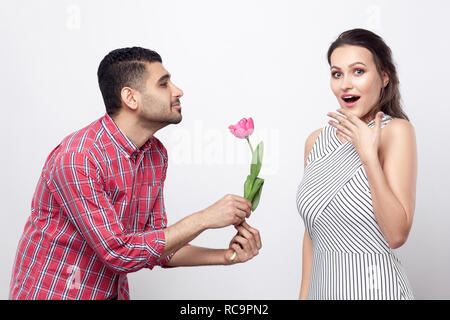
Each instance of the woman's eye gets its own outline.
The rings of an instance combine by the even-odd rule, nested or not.
[[[355,72],[355,74],[360,75],[362,75],[364,72],[364,70],[360,69],[356,69]]]
[[[337,78],[341,76],[341,73],[339,72],[333,72],[332,75],[333,78]]]
[[[163,87],[167,87],[167,83],[162,83],[161,86]]]

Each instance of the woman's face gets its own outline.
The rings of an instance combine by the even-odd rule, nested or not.
[[[371,120],[372,114],[372,110],[376,105],[380,97],[381,89],[387,85],[389,81],[388,75],[384,71],[381,76],[377,70],[371,51],[363,47],[350,45],[346,45],[337,48],[333,51],[330,58],[331,66],[331,78],[330,82],[332,90],[342,108],[350,110],[355,115],[367,123]]]

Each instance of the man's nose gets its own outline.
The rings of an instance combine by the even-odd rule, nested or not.
[[[182,97],[184,93],[183,92],[180,88],[175,85],[173,85],[173,93],[172,91],[173,96],[177,97],[178,98]]]

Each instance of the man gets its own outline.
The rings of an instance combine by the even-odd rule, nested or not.
[[[161,58],[155,51],[135,47],[114,50],[103,59],[98,70],[98,78],[106,109],[106,114],[88,126],[68,136],[51,152],[46,161],[32,201],[32,210],[19,243],[10,284],[10,299],[129,299],[127,273],[157,266],[227,265],[246,261],[257,255],[261,245],[259,232],[244,221],[251,214],[251,202],[237,195],[227,195],[206,209],[192,214],[173,225],[168,226],[164,207],[163,190],[167,166],[167,151],[153,133],[170,124],[177,124],[182,120],[180,99],[184,93],[171,82],[171,76],[163,67]],[[238,231],[227,249],[211,249],[192,246],[188,243],[206,229],[220,228],[234,225]]]

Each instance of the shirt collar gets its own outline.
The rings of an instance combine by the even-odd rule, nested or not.
[[[130,157],[136,154],[147,151],[151,148],[153,136],[148,140],[146,142],[140,149],[123,133],[114,121],[108,114],[105,114],[104,119],[104,125],[107,130],[110,134],[113,141],[123,152],[125,152],[128,157]]]

